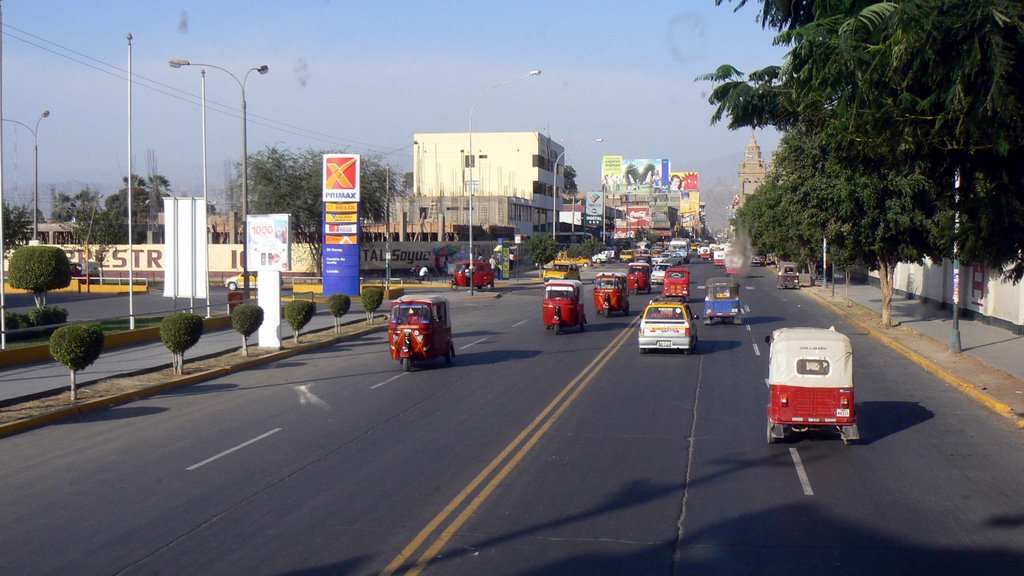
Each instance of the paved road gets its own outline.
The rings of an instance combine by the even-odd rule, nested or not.
[[[723,574],[1016,573],[1024,563],[1024,492],[1016,481],[1024,472],[1017,430],[894,353],[852,329],[800,292],[777,292],[767,272],[744,280],[745,325],[700,326],[701,347],[696,355],[638,354],[633,317],[592,318],[586,331],[555,336],[540,326],[538,289],[517,290],[498,300],[455,300],[457,359],[451,368],[441,362],[405,374],[385,355],[383,336],[376,335],[0,441],[4,461],[18,464],[0,469],[4,573],[75,574],[260,574],[325,573],[350,574],[405,573],[419,561],[425,574]],[[766,352],[762,337],[781,325],[831,326],[850,334],[855,346],[862,442],[848,446],[822,433],[768,446],[764,439]],[[712,272],[709,265],[693,266],[698,285]],[[633,296],[634,311],[647,298]]]

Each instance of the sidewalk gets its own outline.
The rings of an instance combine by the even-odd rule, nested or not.
[[[0,404],[10,404],[19,399],[29,399],[68,389],[70,382],[69,369],[54,360],[0,368]],[[77,374],[77,384],[81,386],[106,378],[170,366],[171,354],[160,340],[104,351],[94,364]],[[185,353],[185,361],[240,349],[242,336],[230,328],[205,333],[196,345]],[[470,299],[470,290],[463,288],[452,292],[447,282],[406,284],[406,294],[438,293],[452,300]],[[477,290],[473,300],[499,297],[502,290],[538,283],[534,277],[496,282],[495,290]],[[321,303],[316,314],[300,334],[334,327],[334,319]],[[359,298],[353,298],[351,310],[341,319],[344,324],[363,321],[365,314]],[[293,338],[293,332],[283,318],[280,333],[282,341]],[[86,320],[90,318],[86,312],[77,311],[75,317]],[[249,346],[258,346],[258,337],[254,335],[249,338]],[[376,313],[386,313],[388,306],[386,301]]]
[[[77,384],[81,386],[104,378],[161,367],[170,367],[171,354],[160,340],[104,351],[94,364],[77,374]],[[69,389],[70,373],[68,368],[53,360],[0,369],[0,403],[18,398],[41,395],[53,391]],[[230,328],[204,333],[198,343],[185,353],[185,364],[191,359],[241,348],[241,335]],[[334,326],[333,317],[322,307],[300,334]],[[357,311],[354,300],[352,310],[341,319],[345,322],[362,321],[366,315],[360,306]],[[281,339],[292,338],[293,332],[286,322],[282,320]],[[258,338],[254,334],[249,341],[251,346],[258,346]]]
[[[1019,427],[1024,428],[1024,339],[1003,328],[960,317],[959,326],[962,353],[957,354],[950,350],[953,321],[951,308],[941,309],[934,305],[896,295],[892,302],[892,320],[899,323],[898,327],[886,329],[880,325],[882,292],[877,287],[855,284],[847,286],[840,284],[833,289],[820,286],[802,289],[860,326],[870,334],[908,356],[913,361],[984,404],[994,411],[1017,421]]]

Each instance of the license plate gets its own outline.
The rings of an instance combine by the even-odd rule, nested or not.
[[[850,409],[846,408],[844,409],[840,408],[842,409],[836,409],[836,416],[839,417],[849,417],[850,415]]]
[[[670,348],[672,345],[672,343],[668,341],[659,341],[658,343],[658,347],[661,348]]]

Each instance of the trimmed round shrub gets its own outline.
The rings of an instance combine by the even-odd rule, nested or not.
[[[29,328],[33,326],[32,321],[28,314],[7,311],[4,313],[5,317],[5,326],[8,331],[21,329],[25,328]]]
[[[182,354],[198,342],[203,332],[203,320],[201,316],[185,312],[173,312],[164,317],[160,327],[160,333],[161,339],[167,348],[174,354]]]
[[[344,315],[350,310],[351,304],[351,299],[348,295],[342,294],[332,294],[328,300],[328,309],[331,315],[337,318]]]
[[[262,324],[264,320],[264,312],[262,308],[256,304],[252,303],[244,303],[235,307],[231,314],[232,325],[233,329],[245,337],[249,336],[256,332]]]
[[[364,310],[366,310],[367,314],[371,314],[379,309],[384,299],[384,291],[382,288],[374,286],[365,288],[361,295],[361,299]]]
[[[31,310],[28,315],[33,326],[44,326],[58,324],[62,324],[66,322],[68,317],[68,311],[58,306],[48,305]]]
[[[284,313],[285,318],[289,325],[296,334],[312,319],[316,312],[316,306],[315,302],[304,300],[292,300],[285,306]]]
[[[104,338],[102,330],[94,325],[73,325],[57,328],[50,338],[50,353],[53,358],[73,371],[79,371],[91,365],[99,356],[103,350]]]
[[[71,281],[71,266],[64,250],[55,246],[40,246],[23,246],[14,251],[9,262],[9,280],[12,287],[40,293],[69,286]]]

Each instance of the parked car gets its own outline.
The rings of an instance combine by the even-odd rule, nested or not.
[[[579,267],[575,264],[558,261],[554,261],[542,270],[542,279],[546,282],[555,279],[564,279],[579,280],[580,276]]]
[[[243,287],[244,283],[242,274],[239,274],[225,279],[224,284],[225,287],[232,291],[238,290],[239,288]],[[257,274],[253,273],[249,273],[249,284],[250,288],[257,288]]]
[[[761,267],[765,266],[765,262],[766,258],[764,254],[756,254],[751,257],[751,267]]]

